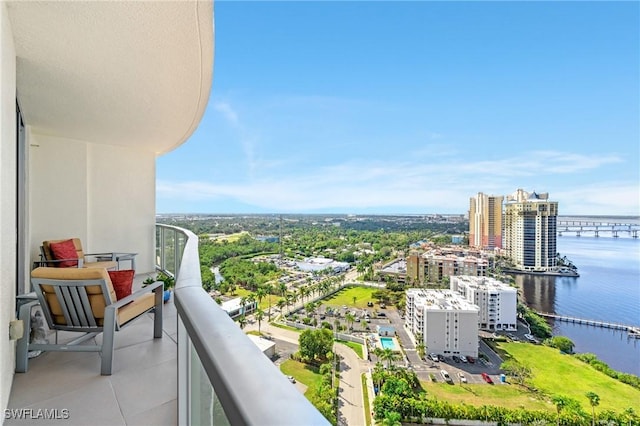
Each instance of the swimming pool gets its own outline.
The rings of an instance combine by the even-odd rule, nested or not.
[[[380,343],[383,349],[385,349],[398,350],[395,343],[392,338],[386,337],[380,337]]]

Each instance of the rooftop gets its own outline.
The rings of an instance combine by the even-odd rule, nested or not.
[[[509,285],[498,280],[494,278],[488,277],[466,276],[459,276],[451,277],[452,285],[454,281],[458,285],[463,285],[469,288],[476,288],[486,290],[498,290],[502,292],[511,292],[515,293],[517,290]]]
[[[462,296],[456,292],[449,290],[431,289],[427,290],[423,289],[408,289],[407,294],[413,297],[413,302],[415,306],[421,307],[428,311],[451,311],[478,312],[479,308],[475,305],[468,301]]]

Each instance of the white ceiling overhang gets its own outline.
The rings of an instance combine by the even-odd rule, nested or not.
[[[17,87],[19,103],[26,123],[39,133],[103,144],[120,145],[163,153],[180,145],[193,133],[202,117],[207,103],[212,82],[214,38],[212,1],[46,1],[42,2],[16,1],[7,3],[17,56]]]

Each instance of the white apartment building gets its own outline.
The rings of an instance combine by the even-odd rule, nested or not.
[[[406,304],[405,327],[417,337],[422,335],[422,342],[426,347],[427,352],[433,352],[447,356],[458,355],[477,357],[478,351],[478,307],[472,304],[456,292],[448,290],[407,289],[406,294]]]
[[[510,286],[493,278],[472,276],[451,276],[450,281],[450,289],[462,295],[467,301],[479,307],[479,328],[492,331],[497,330],[515,331],[517,328],[516,317],[517,319],[517,290]]]

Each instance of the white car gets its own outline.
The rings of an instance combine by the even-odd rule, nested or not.
[[[429,356],[429,358],[433,361],[438,362],[439,360],[438,355],[434,353],[430,353]]]
[[[467,379],[463,372],[459,372],[458,375],[459,379],[461,383],[467,383]]]
[[[442,377],[445,382],[452,384],[453,384],[453,381],[450,376],[446,370],[441,370],[441,372],[440,372]]]
[[[459,355],[460,360],[464,363],[467,363],[468,361],[466,357],[467,356],[461,355]]]

